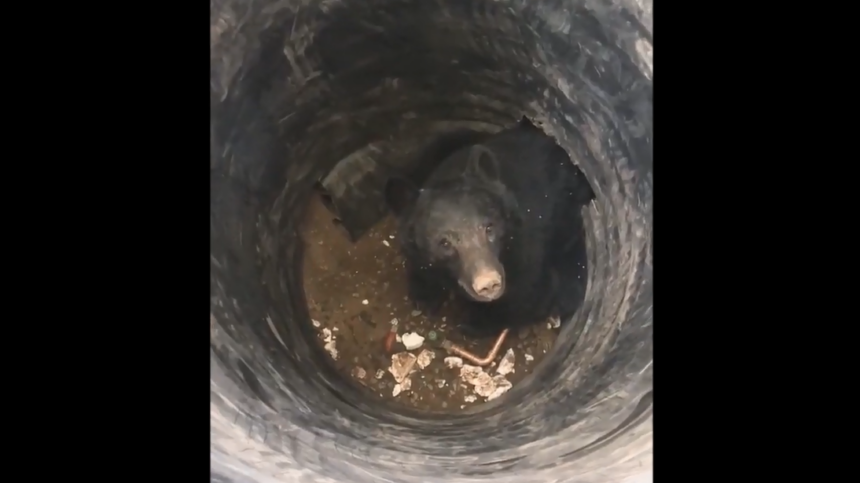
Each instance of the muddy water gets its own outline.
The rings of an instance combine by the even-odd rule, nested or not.
[[[384,219],[354,245],[333,222],[333,217],[316,195],[311,202],[302,231],[306,247],[304,263],[304,288],[320,346],[331,355],[333,363],[344,376],[352,379],[376,397],[426,411],[452,413],[486,401],[487,389],[467,374],[461,375],[462,368],[447,366],[445,358],[450,356],[440,345],[446,339],[465,347],[480,357],[485,357],[495,338],[479,340],[463,337],[457,329],[458,311],[449,303],[434,318],[416,311],[407,297],[405,274],[397,248],[395,223],[392,217]],[[546,322],[509,335],[493,363],[483,369],[490,376],[496,376],[496,398],[508,384],[498,382],[501,377],[514,386],[533,371],[555,341],[558,330]],[[398,384],[391,372],[392,354],[408,352],[425,362],[432,352],[434,357],[425,368],[414,362],[408,382]],[[498,377],[499,364],[509,349],[513,349],[514,371]],[[420,347],[406,352],[402,339],[409,332],[425,337]],[[390,330],[392,319],[397,319],[397,338],[390,353],[386,353],[383,342]],[[406,360],[412,356],[398,356]]]

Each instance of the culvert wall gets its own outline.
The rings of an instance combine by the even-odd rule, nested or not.
[[[211,0],[211,453],[213,481],[298,482],[583,482],[649,481],[651,466],[652,404],[652,38],[651,1],[597,1],[390,1]],[[348,197],[352,190],[365,196],[366,215],[354,228],[359,232],[381,215],[378,173],[407,168],[433,136],[464,128],[491,133],[515,122],[522,114],[532,118],[559,141],[588,177],[598,197],[586,215],[590,273],[585,305],[563,328],[555,349],[538,375],[497,400],[456,418],[430,420],[374,405],[339,377],[312,343],[301,287],[297,222],[314,185],[321,181]],[[343,174],[326,178],[343,159],[359,160],[341,165]]]

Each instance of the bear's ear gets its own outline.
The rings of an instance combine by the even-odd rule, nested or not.
[[[419,188],[409,180],[399,176],[391,177],[386,183],[385,188],[385,200],[388,207],[395,215],[399,215],[408,207],[413,204],[419,195]]]
[[[472,147],[470,153],[467,168],[467,173],[473,175],[477,176],[487,181],[493,182],[499,180],[499,168],[497,158],[486,146],[478,144]]]

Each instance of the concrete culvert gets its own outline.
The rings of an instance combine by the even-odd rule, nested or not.
[[[211,464],[213,481],[257,482],[508,482],[515,483],[651,481],[652,395],[652,23],[651,0],[363,0],[211,0]],[[315,339],[302,286],[302,242],[296,231],[311,194],[322,190],[344,233],[357,240],[385,215],[381,186],[392,170],[419,173],[439,138],[475,139],[516,123],[524,114],[555,139],[587,176],[597,198],[584,213],[587,233],[588,286],[583,306],[561,329],[555,345],[533,374],[500,398],[457,415],[429,416],[375,401],[337,372]]]

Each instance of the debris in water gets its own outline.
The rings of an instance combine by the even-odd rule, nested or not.
[[[503,376],[514,372],[515,356],[513,349],[509,348],[505,355],[499,363],[496,373]]]
[[[435,357],[435,352],[425,349],[417,356],[417,362],[418,366],[422,369],[426,368],[432,361]]]
[[[388,369],[398,384],[404,381],[415,364],[417,360],[416,356],[408,352],[401,352],[391,356],[392,364]]]
[[[418,348],[423,345],[424,338],[416,333],[412,332],[401,335],[402,342],[407,350],[413,350]]]
[[[455,368],[459,368],[463,367],[463,360],[459,357],[449,356],[444,359],[444,362],[448,368],[454,369]]]

